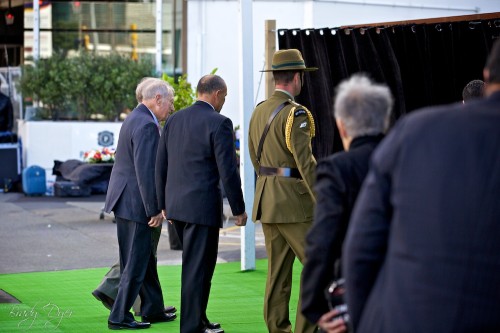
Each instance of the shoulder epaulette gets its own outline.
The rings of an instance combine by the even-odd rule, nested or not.
[[[293,106],[290,110],[286,123],[285,130],[285,137],[286,145],[289,151],[292,152],[291,141],[291,134],[294,118],[302,115],[306,114],[310,123],[311,128],[310,131],[310,136],[311,138],[315,136],[315,124],[314,119],[311,112],[305,107],[295,102],[296,101],[289,100],[290,104]]]

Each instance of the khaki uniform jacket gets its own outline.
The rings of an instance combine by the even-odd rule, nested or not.
[[[270,116],[279,105],[291,98],[282,91],[275,91],[270,98],[257,106],[252,115],[249,127],[249,151],[253,166],[258,176],[256,186],[252,216],[253,221],[259,220],[263,223],[292,223],[312,221],[315,200],[313,190],[313,184],[315,177],[316,160],[312,154],[311,137],[311,123],[306,113],[299,105],[295,110],[293,116],[293,122],[290,139],[292,153],[286,146],[285,132],[286,122],[292,108],[298,105],[294,102],[286,105],[276,116],[272,122],[264,142],[260,160],[260,166],[269,167],[275,167],[298,168],[303,179],[279,176],[259,176],[259,164],[257,160],[257,152],[260,140],[266,124]]]

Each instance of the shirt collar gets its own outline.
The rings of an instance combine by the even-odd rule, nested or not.
[[[214,110],[215,110],[214,106],[209,103],[209,102],[201,100],[197,100],[200,102],[203,102],[207,104]]]
[[[288,91],[280,89],[276,89],[274,90],[282,92],[289,96],[292,101],[294,101],[294,98]]]
[[[158,121],[158,120],[154,114],[147,106],[143,104],[148,110],[151,114],[154,120],[154,121],[159,128],[160,125]]]

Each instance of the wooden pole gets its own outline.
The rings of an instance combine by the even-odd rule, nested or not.
[[[276,50],[276,20],[265,20],[265,60],[266,64],[265,69],[271,68],[272,60],[273,55]],[[265,72],[265,86],[266,84],[265,97],[266,99],[270,97],[274,90],[274,81],[273,77],[272,72]]]
[[[266,35],[266,69],[270,68],[273,61],[273,55],[276,50],[276,20],[266,20],[266,25],[265,29]],[[266,72],[266,100],[273,94],[274,88],[274,80],[272,72]]]

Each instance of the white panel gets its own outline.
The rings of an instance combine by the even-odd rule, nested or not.
[[[115,148],[118,141],[119,132],[122,122],[81,122],[51,121],[18,121],[19,130],[18,134],[22,141],[23,159],[23,167],[38,165],[47,170],[47,175],[51,175],[54,162],[54,160],[65,161],[69,159],[74,159],[83,160],[83,152],[102,147],[98,145],[98,133],[104,131],[108,131],[113,133],[114,143],[111,147]]]

